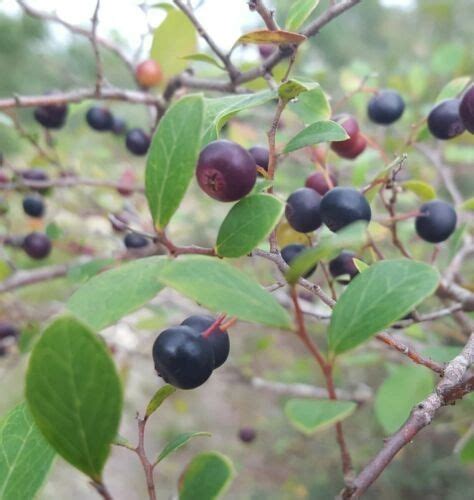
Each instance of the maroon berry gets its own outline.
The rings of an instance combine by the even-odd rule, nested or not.
[[[433,136],[441,140],[447,140],[456,137],[464,132],[465,128],[460,116],[460,105],[461,101],[458,99],[447,99],[435,106],[428,115],[427,124],[430,131]]]
[[[322,196],[333,187],[337,186],[337,181],[333,173],[329,173],[326,174],[318,171],[313,173],[306,179],[305,186],[314,190]],[[331,181],[332,186],[329,185],[327,178],[327,175]]]
[[[47,235],[40,233],[34,232],[26,236],[23,242],[23,249],[31,258],[36,259],[41,259],[45,258],[50,254],[52,246],[50,240]]]
[[[256,437],[256,432],[254,428],[248,427],[244,427],[239,430],[238,436],[241,441],[245,443],[250,443],[254,441]]]
[[[474,134],[474,85],[472,85],[467,91],[464,95],[461,100],[459,111],[461,119],[466,129],[472,134]]]
[[[260,56],[264,59],[268,58],[273,52],[275,50],[275,46],[274,46],[271,44],[262,44],[258,46],[258,48]]]
[[[331,142],[331,148],[340,156],[349,159],[354,159],[365,150],[367,143],[365,138],[361,135],[358,123],[355,117],[348,115],[342,115],[334,118],[334,121],[338,122],[345,130],[349,137],[349,139],[343,141]]]
[[[254,187],[256,180],[256,164],[254,159],[247,150],[235,143],[227,140],[217,140],[207,145],[201,152],[198,162],[196,172],[197,180],[202,190],[211,197],[217,200],[225,202],[236,201],[247,195]]]
[[[254,146],[248,150],[248,151],[254,159],[257,165],[262,168],[266,171],[268,170],[269,160],[269,149],[261,146]]]

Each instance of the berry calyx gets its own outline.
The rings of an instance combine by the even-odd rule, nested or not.
[[[51,241],[48,236],[42,233],[34,232],[26,236],[24,239],[22,247],[26,254],[32,258],[38,260],[45,258],[50,254],[52,247]]]
[[[459,111],[462,122],[466,129],[472,134],[474,134],[474,85],[472,85],[465,93],[461,100]]]
[[[300,244],[290,244],[281,249],[281,255],[286,264],[291,265],[291,262],[303,251],[308,248],[304,245]],[[316,265],[310,269],[304,276],[304,278],[309,278],[315,271],[317,266]]]
[[[427,119],[427,123],[429,130],[434,137],[443,140],[447,140],[456,137],[464,132],[465,128],[460,116],[460,99],[448,99],[443,101],[434,107],[429,114]]]
[[[415,228],[419,237],[428,242],[433,243],[439,243],[448,239],[456,228],[457,218],[456,212],[452,205],[441,200],[434,200],[423,204],[420,208],[420,215],[415,218]]]
[[[23,200],[22,204],[24,212],[31,217],[37,218],[41,218],[44,214],[45,210],[45,205],[43,199],[39,196],[31,195],[27,195]]]
[[[160,84],[163,79],[163,73],[160,65],[153,59],[142,61],[136,68],[135,74],[138,84],[144,88],[148,88],[156,86]]]
[[[330,173],[325,173],[317,171],[308,176],[305,182],[305,186],[314,190],[322,196],[328,191],[337,185],[337,180],[334,174]],[[328,183],[328,178],[330,179],[332,186]]]
[[[132,232],[125,235],[124,239],[124,243],[127,249],[138,249],[146,247],[149,243],[149,239],[142,235]]]
[[[322,220],[331,231],[335,232],[352,223],[360,220],[364,220],[370,223],[371,217],[371,209],[369,204],[365,197],[357,190],[353,188],[336,187],[325,194],[321,201],[321,216]]]
[[[227,360],[230,349],[230,342],[228,333],[217,326],[216,328],[204,339],[210,343],[214,354],[214,368],[218,368]],[[209,329],[216,319],[208,315],[193,315],[184,320],[181,324],[190,327],[200,337],[205,331]]]
[[[135,128],[128,131],[126,135],[126,146],[129,151],[133,154],[138,156],[142,156],[146,154],[149,148],[150,144],[150,137],[140,128]]]
[[[211,344],[205,338],[198,336],[192,328],[182,325],[165,330],[159,334],[153,345],[153,357],[155,369],[159,375],[168,383],[182,389],[193,389],[203,384],[211,376],[214,366],[214,356]]]
[[[287,200],[285,214],[289,224],[295,231],[305,233],[311,232],[317,229],[321,226],[322,222],[320,211],[321,197],[315,190],[305,187],[297,190],[291,194]]]
[[[254,159],[257,166],[260,167],[266,171],[268,171],[269,159],[269,152],[268,148],[261,146],[255,146],[247,150]],[[262,174],[257,174],[260,175]]]
[[[95,130],[100,132],[104,131],[108,131],[112,129],[114,121],[113,116],[109,109],[102,107],[95,106],[90,108],[87,112],[86,116],[86,120],[90,127]]]
[[[382,125],[388,125],[393,123],[401,117],[405,108],[405,104],[403,99],[399,93],[393,90],[381,90],[371,98],[368,104],[368,117],[375,123]]]
[[[337,278],[344,276],[349,276],[349,280],[343,279],[338,279],[339,283],[346,284],[359,273],[357,268],[354,263],[355,253],[350,251],[344,250],[336,257],[329,262],[329,270],[332,277]]]
[[[66,118],[68,109],[66,104],[56,104],[54,105],[49,105],[41,106],[37,107],[34,111],[34,117],[36,121],[44,127],[50,129],[57,129],[62,128],[65,123]]]
[[[231,141],[225,140],[218,140],[210,143],[201,151],[197,165],[196,174],[198,183],[202,190],[211,197],[219,201],[226,202],[236,201],[247,195],[253,188],[255,184],[257,174],[255,161],[248,151],[239,145]]]

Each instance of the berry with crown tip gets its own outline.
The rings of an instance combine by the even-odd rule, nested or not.
[[[268,148],[261,146],[255,146],[247,150],[255,160],[256,165],[260,167],[266,171],[268,171],[269,159],[269,152]],[[258,175],[262,175],[259,172]]]
[[[51,241],[48,236],[42,233],[34,232],[26,236],[24,239],[22,247],[26,254],[32,258],[38,260],[46,258],[50,254],[52,247]]]
[[[472,85],[465,93],[461,100],[459,111],[462,122],[466,129],[472,134],[474,134],[474,85]]]
[[[149,239],[142,235],[133,232],[127,233],[124,238],[124,243],[126,248],[131,249],[140,249],[146,247],[149,243]]]
[[[397,121],[402,115],[405,108],[405,104],[403,99],[399,93],[393,90],[388,89],[386,90],[382,90],[376,93],[370,100],[368,104],[368,116],[372,122],[382,125],[388,125]]]
[[[415,228],[419,237],[428,242],[433,243],[439,243],[448,239],[455,230],[457,221],[457,215],[455,210],[452,205],[441,200],[433,200],[423,204],[420,208],[420,215],[415,218]]]
[[[139,85],[144,88],[148,88],[153,87],[158,85],[162,82],[163,78],[163,73],[161,67],[158,62],[152,59],[149,59],[144,61],[137,65],[135,73],[136,79]]]
[[[202,190],[211,197],[219,201],[226,202],[236,201],[249,194],[255,185],[257,172],[255,160],[246,149],[231,141],[225,140],[217,140],[208,144],[201,152],[197,163],[196,174],[198,183]]]
[[[169,384],[182,389],[193,389],[205,383],[211,375],[215,364],[213,350],[210,342],[200,336],[189,326],[182,325],[165,330],[159,334],[153,345],[153,359],[156,372]]]
[[[230,342],[228,332],[221,329],[222,328],[217,327],[205,338],[211,344],[214,355],[214,368],[218,368],[227,360],[230,349]],[[199,337],[217,320],[209,315],[194,315],[185,319],[181,324],[182,325],[192,328]]]
[[[40,196],[36,195],[28,195],[24,197],[22,204],[24,212],[31,217],[36,218],[40,218],[44,215],[45,209],[45,205],[43,200]]]
[[[68,109],[66,104],[56,104],[52,105],[37,106],[34,111],[34,117],[36,121],[44,127],[50,129],[57,129],[62,128],[65,123]]]
[[[243,442],[247,444],[248,444],[254,441],[256,437],[256,432],[254,428],[248,427],[244,427],[239,430],[238,435],[239,439]]]
[[[460,99],[446,99],[434,107],[429,114],[427,120],[428,129],[433,136],[441,140],[448,140],[458,136],[464,132],[465,128],[460,116]]]
[[[0,321],[0,340],[2,340],[11,337],[15,338],[18,337],[19,333],[18,329],[11,323],[9,322],[4,321]]]
[[[322,172],[318,171],[314,172],[308,176],[305,182],[305,186],[314,190],[322,196],[328,191],[337,185],[337,180],[334,174],[329,172],[326,174]],[[332,185],[332,188],[328,182],[328,176],[331,181]]]
[[[304,187],[297,190],[288,197],[286,204],[285,215],[290,225],[295,231],[303,233],[311,232],[319,228],[322,223],[320,211],[321,197],[317,192],[312,189]]]
[[[150,144],[150,139],[149,135],[144,132],[141,128],[133,128],[127,132],[126,137],[126,146],[129,151],[134,155],[141,156],[145,155],[148,151]]]
[[[370,222],[371,218],[371,209],[369,204],[365,197],[357,190],[353,188],[336,187],[325,194],[321,201],[321,219],[332,232],[336,232],[348,225],[357,221],[362,220]]]
[[[95,130],[101,132],[105,131],[109,131],[112,129],[114,120],[113,116],[109,109],[103,107],[93,106],[87,111],[86,116],[86,120],[90,127]]]
[[[289,244],[281,249],[281,255],[286,264],[290,265],[294,258],[295,258],[303,251],[308,248],[304,245],[300,244]],[[315,271],[317,266],[316,265],[309,270],[304,276],[304,278],[309,278]]]
[[[340,254],[329,262],[329,270],[332,277],[337,278],[341,276],[348,275],[350,280],[341,279],[336,280],[342,284],[346,284],[358,274],[360,274],[353,260],[356,256],[352,251],[343,250]]]

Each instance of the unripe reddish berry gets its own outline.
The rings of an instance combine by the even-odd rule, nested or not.
[[[162,82],[163,78],[163,73],[160,65],[153,59],[149,59],[142,62],[136,67],[136,71],[135,73],[137,82],[144,88],[148,88],[153,87],[158,85]]]

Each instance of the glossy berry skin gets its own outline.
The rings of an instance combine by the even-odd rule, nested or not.
[[[203,384],[211,376],[214,366],[214,358],[212,346],[203,337],[196,335],[195,331],[188,326],[178,326],[162,331],[155,341],[153,347],[153,358],[156,372],[168,383],[182,389],[193,389]]]
[[[246,149],[231,141],[225,140],[218,140],[210,143],[201,151],[196,170],[197,181],[202,190],[211,197],[219,201],[226,202],[236,201],[249,194],[255,185],[257,173],[255,160]]]
[[[349,275],[351,279],[355,277],[359,272],[355,265],[353,260],[356,255],[352,252],[344,250],[336,257],[329,262],[329,270],[332,277],[337,278],[344,275]],[[339,282],[345,284],[349,281],[342,280],[338,280]]]
[[[86,116],[86,120],[90,127],[95,130],[100,132],[105,131],[109,131],[112,129],[114,120],[111,112],[106,108],[93,106],[87,112]]]
[[[23,248],[26,254],[32,258],[38,260],[45,258],[50,254],[52,247],[51,242],[48,236],[42,233],[33,232],[26,236],[23,242]]]
[[[23,199],[22,205],[24,212],[31,217],[37,218],[41,218],[44,214],[45,210],[45,205],[42,198],[38,196],[28,195]]]
[[[335,177],[332,173],[328,173],[327,176],[322,172],[317,171],[308,176],[305,182],[305,186],[314,190],[322,196],[331,189],[331,187],[328,182],[327,177],[328,176],[332,183],[332,187],[337,186],[337,181]]]
[[[435,106],[428,115],[427,123],[429,130],[434,137],[443,140],[447,140],[456,137],[464,132],[465,128],[460,116],[460,99],[447,99]]]
[[[295,231],[303,233],[311,232],[317,229],[321,226],[322,222],[320,211],[321,197],[317,192],[312,189],[304,187],[297,190],[291,194],[287,200],[285,214],[289,224]]]
[[[405,108],[405,104],[403,99],[399,93],[393,90],[381,90],[371,98],[368,104],[368,117],[375,123],[382,125],[388,125],[397,121],[402,115]]]
[[[298,256],[301,252],[308,248],[304,245],[300,244],[290,244],[281,249],[281,255],[286,264],[290,265],[294,258]],[[309,278],[315,271],[317,266],[313,266],[304,276],[304,278]]]
[[[321,218],[326,225],[332,232],[336,232],[348,225],[359,220],[364,220],[370,223],[371,217],[371,209],[369,204],[366,199],[358,190],[351,188],[336,187],[325,194],[321,202]]]
[[[139,156],[145,155],[148,151],[150,144],[150,137],[140,128],[135,128],[128,131],[126,135],[126,146],[129,151],[133,154]]]
[[[415,220],[415,228],[419,237],[428,242],[433,243],[439,243],[448,239],[456,228],[457,218],[456,212],[452,205],[441,200],[434,200],[423,204],[420,208],[420,214]]]
[[[136,67],[136,71],[135,73],[136,79],[140,86],[147,88],[153,87],[159,85],[163,79],[163,73],[161,67],[155,60],[150,59],[142,62]]]
[[[228,333],[216,327],[211,334],[204,339],[209,342],[213,350],[214,356],[214,368],[221,367],[228,357],[230,349],[230,342]],[[193,315],[184,320],[181,324],[192,328],[196,335],[201,336],[217,319],[208,315]]]
[[[0,321],[0,340],[2,340],[11,337],[18,337],[19,333],[18,329],[15,326],[8,322],[2,321]]]
[[[149,242],[149,241],[146,237],[136,233],[131,232],[133,233],[128,233],[124,238],[124,243],[127,249],[139,249],[148,246]]]
[[[247,444],[252,442],[254,441],[256,437],[256,430],[250,427],[244,427],[239,430],[238,435],[239,439],[243,442]]]
[[[466,129],[472,134],[474,134],[474,85],[472,85],[467,91],[464,95],[461,100],[459,111],[462,122]]]
[[[34,117],[36,121],[44,127],[50,129],[57,129],[62,128],[65,123],[68,109],[66,104],[59,104],[55,105],[51,105],[41,106],[37,107],[34,111]]]
[[[248,150],[248,151],[255,161],[256,165],[262,168],[266,171],[268,170],[269,158],[269,149],[261,146],[254,146]]]

